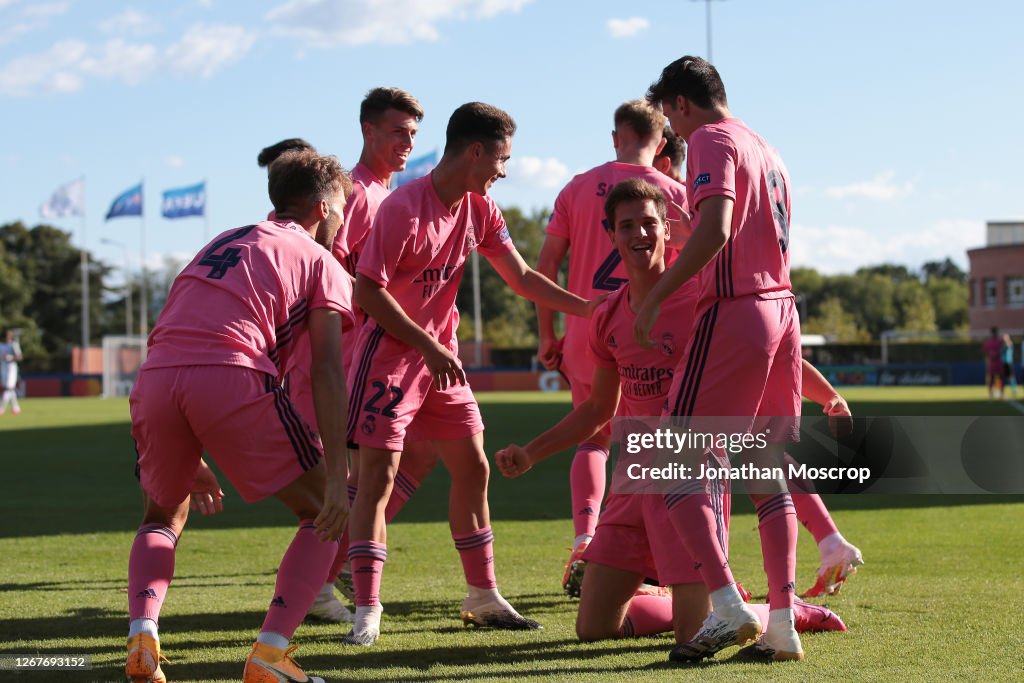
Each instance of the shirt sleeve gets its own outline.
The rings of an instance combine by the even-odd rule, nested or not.
[[[360,183],[353,183],[353,190],[346,204],[344,212],[344,222],[335,239],[332,250],[336,258],[345,268],[349,272],[354,274],[355,264],[350,262],[349,258],[365,238],[369,228],[368,219],[369,209],[365,189]]]
[[[356,269],[357,273],[368,277],[383,286],[387,286],[396,271],[405,251],[408,240],[416,233],[416,218],[409,215],[408,211],[401,210],[402,204],[395,209],[395,203],[385,200],[379,208],[370,233],[363,247]]]
[[[698,130],[691,137],[691,143],[688,151],[687,180],[691,185],[687,190],[690,198],[689,207],[691,211],[697,208],[702,200],[710,196],[724,196],[736,200],[736,170],[737,152],[735,146],[726,133],[716,130]]]
[[[354,321],[352,298],[352,287],[350,279],[336,260],[328,254],[324,254],[316,263],[312,271],[313,288],[308,306],[310,310],[321,308],[337,311],[346,318],[346,326]]]
[[[483,232],[478,247],[479,252],[489,259],[501,256],[516,251],[514,243],[511,239],[508,227],[500,210],[491,198],[486,198]]]
[[[569,202],[570,192],[570,186],[567,185],[558,195],[556,199],[553,211],[546,229],[546,234],[559,236],[570,240]]]
[[[598,366],[608,368],[615,368],[617,364],[616,360],[610,351],[603,337],[607,319],[610,315],[608,299],[597,308],[590,322],[588,334],[588,347],[591,358]]]

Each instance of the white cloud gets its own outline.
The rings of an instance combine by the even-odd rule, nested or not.
[[[76,91],[81,88],[82,82],[78,67],[88,51],[88,44],[77,40],[59,41],[46,52],[17,58],[9,62],[0,69],[0,94],[22,96],[35,92],[63,93]]]
[[[826,196],[836,199],[859,198],[877,201],[889,200],[908,195],[914,190],[914,183],[910,181],[899,183],[894,183],[895,171],[887,170],[880,173],[871,180],[857,182],[846,185],[829,187],[825,189]]]
[[[794,224],[791,228],[791,257],[793,266],[810,267],[824,273],[851,273],[859,267],[884,263],[895,263],[918,269],[924,262],[950,258],[962,266],[966,266],[966,249],[984,245],[985,227],[983,222],[958,219],[945,219],[917,229],[901,230],[883,228],[871,229],[853,226],[809,226]]]
[[[153,32],[158,28],[153,20],[142,12],[129,8],[118,14],[101,21],[97,25],[101,31],[108,34],[142,36]]]
[[[609,33],[613,38],[620,39],[633,37],[650,27],[650,23],[646,18],[640,17],[633,17],[625,19],[613,18],[606,21],[606,26]]]
[[[560,188],[569,177],[568,167],[556,158],[514,157],[508,162],[508,176],[510,181],[517,184],[543,189]]]
[[[346,3],[339,3],[328,0],[290,0],[268,11],[265,17],[279,32],[297,37],[319,47],[329,47],[337,45],[392,44],[437,40],[440,35],[438,22],[454,20],[463,21],[476,18],[488,18],[507,12],[517,12],[533,0],[433,0],[429,2],[418,0],[394,0],[388,3],[377,0],[352,0]]]
[[[138,84],[152,73],[158,66],[157,48],[149,44],[131,44],[119,39],[109,40],[105,45],[83,59],[79,66],[83,74],[110,80],[117,80],[130,85]]]
[[[66,13],[70,7],[71,3],[67,1],[59,1],[61,2],[38,3],[30,4],[24,7],[19,14],[26,18],[46,18],[56,16],[60,16]]]
[[[241,26],[211,26],[198,24],[189,28],[179,42],[166,49],[167,64],[175,71],[186,76],[197,75],[203,78],[209,78],[220,69],[242,58],[249,50],[255,41],[255,35]]]
[[[165,158],[166,165],[173,169],[179,169],[185,166],[186,163],[184,159],[178,156],[172,155]]]
[[[0,28],[0,45],[11,42],[22,36],[47,27],[52,17],[63,15],[70,7],[70,2],[52,2],[23,5],[10,17],[5,17]],[[13,8],[17,1],[0,0],[0,9],[7,7]]]
[[[45,52],[19,57],[0,67],[0,95],[19,97],[42,93],[66,93],[80,90],[88,78],[119,81],[131,85],[137,84],[161,69],[168,69],[185,77],[196,76],[207,79],[224,67],[242,58],[253,45],[256,36],[242,27],[197,25],[190,28],[179,41],[163,50],[150,43],[130,43],[120,38],[112,39],[101,45],[91,45],[79,40],[60,41]]]

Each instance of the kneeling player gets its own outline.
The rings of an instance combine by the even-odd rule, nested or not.
[[[659,413],[678,361],[674,330],[687,329],[694,316],[696,285],[681,288],[665,301],[655,336],[663,342],[657,350],[640,347],[632,339],[633,307],[665,272],[664,249],[668,231],[665,221],[665,202],[660,190],[638,178],[615,185],[606,202],[608,232],[625,265],[629,282],[598,308],[590,325],[589,348],[595,363],[591,395],[558,424],[523,447],[511,445],[496,455],[497,464],[506,476],[519,476],[537,462],[566,448],[601,428],[613,415],[643,417]],[[679,540],[671,524],[664,498],[658,494],[610,494],[594,537],[582,557],[589,564],[584,577],[576,629],[582,641],[674,631],[678,642],[685,642],[695,634],[710,610],[707,592],[691,560],[678,552]],[[841,620],[827,609],[798,602],[795,608],[797,627],[803,630],[846,630]],[[716,483],[713,497],[717,504],[719,540],[727,549],[729,497]],[[673,587],[672,596],[638,593],[646,576]],[[756,609],[767,619],[768,605],[755,605]]]
[[[133,681],[163,681],[156,624],[174,569],[175,548],[187,518],[195,479],[209,479],[199,457],[205,449],[248,503],[274,496],[290,508],[299,520],[298,530],[279,567],[274,594],[264,624],[244,667],[245,681],[323,681],[306,676],[290,656],[289,641],[320,588],[337,551],[337,540],[347,519],[344,419],[346,407],[341,352],[343,326],[351,326],[351,290],[348,277],[327,250],[340,226],[349,182],[337,160],[310,152],[292,152],[272,164],[269,174],[269,191],[277,218],[222,233],[177,276],[165,307],[149,339],[149,354],[131,394],[132,434],[138,447],[138,470],[146,511],[129,558],[129,607],[131,619],[126,674]],[[309,331],[314,403],[323,444],[297,414],[280,381],[291,366],[293,350]]]

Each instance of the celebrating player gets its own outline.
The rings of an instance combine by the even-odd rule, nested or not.
[[[558,195],[538,260],[537,271],[554,280],[564,258],[569,252],[568,290],[582,297],[591,298],[617,289],[624,281],[620,255],[616,249],[610,248],[604,234],[604,202],[614,184],[629,178],[642,178],[659,188],[683,216],[673,233],[676,249],[685,238],[690,228],[685,218],[685,187],[651,166],[663,143],[664,116],[645,101],[629,101],[615,110],[612,136],[616,159],[574,177]],[[605,490],[606,466],[610,434],[604,431],[578,443],[570,474],[574,538],[572,552],[562,584],[567,593],[574,596],[579,594],[577,563],[594,532]],[[591,393],[590,380],[593,368],[587,352],[587,321],[571,317],[566,320],[564,339],[558,340],[555,334],[552,311],[542,305],[537,305],[540,343],[537,356],[548,369],[560,368],[569,381],[574,406],[581,404]]]
[[[525,448],[511,445],[496,454],[496,463],[506,476],[518,476],[539,462],[597,431],[613,416],[650,416],[659,414],[682,350],[675,343],[676,332],[692,322],[698,291],[694,280],[669,295],[653,334],[661,341],[653,350],[641,347],[632,339],[633,309],[665,272],[664,252],[669,230],[665,222],[666,206],[662,193],[647,182],[635,178],[615,185],[606,201],[608,233],[621,256],[629,281],[597,309],[589,327],[589,350],[595,361],[591,396],[554,427],[531,441]],[[582,556],[589,566],[584,577],[576,628],[582,641],[674,631],[678,642],[687,642],[697,631],[708,612],[708,594],[690,558],[679,555],[679,541],[670,521],[662,495],[610,493],[593,539]],[[841,620],[825,608],[796,602],[795,609],[798,630],[846,630]],[[729,495],[720,489],[716,494],[719,533],[727,549]],[[645,577],[654,577],[673,588],[671,596],[637,593]],[[767,622],[768,605],[752,605]],[[816,385],[814,392],[821,398],[824,388]],[[841,400],[828,399],[834,411]]]
[[[337,550],[337,540],[348,517],[345,459],[345,380],[341,362],[342,331],[352,317],[350,280],[327,250],[341,224],[349,182],[337,160],[307,152],[288,152],[270,166],[268,187],[277,218],[225,232],[204,248],[175,280],[164,309],[149,339],[149,354],[131,394],[132,433],[138,449],[137,471],[144,494],[145,513],[129,558],[129,598],[130,624],[126,673],[132,681],[164,681],[156,623],[173,574],[175,549],[188,515],[190,496],[199,477],[213,487],[199,457],[204,450],[215,460],[244,499],[251,503],[272,495],[294,511],[300,526],[280,565],[274,594],[265,621],[244,668],[245,681],[323,681],[307,677],[290,657],[289,641],[321,586]],[[312,353],[313,398],[323,444],[297,414],[281,381],[293,361],[293,351],[308,332]]]
[[[717,70],[704,59],[686,56],[669,64],[648,91],[648,101],[661,105],[673,130],[688,142],[687,189],[694,230],[673,266],[650,292],[636,314],[635,333],[638,343],[647,344],[660,307],[667,296],[699,273],[700,291],[696,322],[686,347],[686,371],[676,373],[666,413],[678,416],[736,416],[735,431],[768,433],[768,448],[762,450],[758,464],[782,466],[785,442],[799,438],[801,363],[799,324],[789,278],[789,241],[790,191],[788,173],[775,150],[729,112],[725,89]],[[669,658],[682,662],[698,661],[727,646],[755,641],[763,630],[759,616],[744,603],[716,534],[716,518],[703,481],[683,482],[666,496],[674,526],[699,567],[714,607],[698,636],[674,649]],[[775,493],[751,493],[758,515],[771,612],[759,646],[777,660],[796,660],[804,657],[793,614],[797,520],[784,479],[772,483]]]
[[[589,316],[592,304],[567,292],[527,266],[516,251],[500,211],[487,194],[493,183],[504,176],[516,124],[506,112],[476,101],[459,107],[448,122],[444,155],[432,173],[400,187],[381,204],[357,267],[356,302],[373,320],[362,327],[357,343],[350,382],[349,437],[360,445],[359,485],[353,508],[349,551],[356,591],[356,622],[346,642],[371,645],[378,637],[381,611],[378,595],[383,564],[387,557],[384,511],[402,449],[408,441],[432,440],[452,478],[449,513],[451,531],[470,585],[460,614],[465,622],[507,628],[538,628],[537,622],[521,617],[497,591],[487,497],[488,465],[483,448],[483,426],[479,410],[457,357],[455,297],[468,254],[478,248],[516,293],[574,315]]]
[[[654,159],[653,164],[658,171],[672,178],[681,184],[685,184],[682,167],[686,154],[686,144],[683,138],[673,133],[670,126],[666,125],[663,134],[664,144]]]

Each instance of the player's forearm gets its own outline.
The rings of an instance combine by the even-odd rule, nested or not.
[[[729,235],[728,230],[716,222],[702,221],[693,232],[674,263],[648,294],[645,300],[658,305],[707,265],[721,250],[728,240]]]
[[[321,439],[323,445],[328,476],[337,480],[342,480],[347,476],[346,453],[347,400],[345,378],[340,355],[335,353],[333,358],[327,358],[313,362],[310,369],[315,413]]]
[[[356,303],[391,336],[421,352],[438,342],[410,318],[388,292],[376,282],[360,275],[356,278],[355,297]]]
[[[824,406],[835,397],[839,395],[835,389],[825,377],[810,363],[806,360],[802,360],[802,386],[801,390],[804,397],[822,406]]]
[[[558,281],[558,271],[563,257],[555,258],[554,246],[546,240],[538,259],[536,271],[554,283]],[[540,303],[535,303],[538,320],[538,333],[541,338],[555,338],[554,313],[550,308]]]
[[[533,465],[537,463],[590,438],[608,422],[614,414],[614,407],[610,410],[587,400],[572,411],[557,424],[528,443],[525,447]]]
[[[509,283],[517,293],[534,302],[538,305],[538,315],[542,306],[569,314],[589,318],[588,301],[561,288],[551,280],[533,269],[528,269],[517,281]]]

